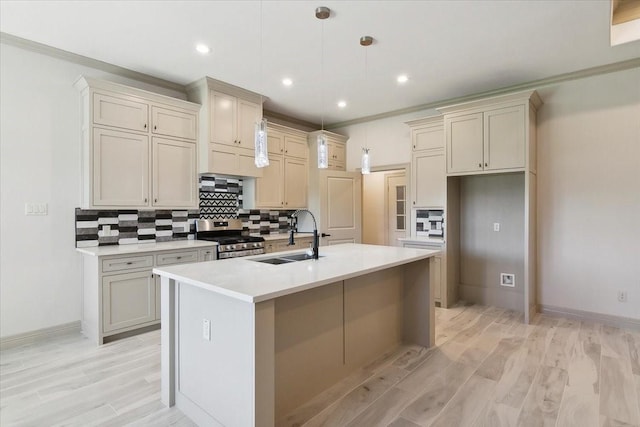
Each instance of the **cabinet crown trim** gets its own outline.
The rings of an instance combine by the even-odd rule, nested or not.
[[[440,113],[440,115],[432,116],[411,120],[404,122],[407,125],[411,127],[415,127],[423,125],[443,125],[443,117]]]
[[[449,114],[476,108],[481,108],[513,102],[529,103],[535,111],[543,104],[542,100],[536,90],[530,91],[515,92],[510,94],[481,99],[479,100],[473,101],[437,108],[437,110],[443,114]]]
[[[272,131],[271,130],[279,132],[284,132],[290,135],[296,135],[306,139],[308,134],[308,132],[293,128],[279,124],[269,122],[267,118],[267,125],[268,131]]]
[[[339,142],[347,143],[349,137],[344,135],[339,134],[325,130],[318,130],[308,133],[309,137],[317,137],[317,135],[321,134],[325,134],[327,137],[332,138],[338,141]]]
[[[234,96],[261,105],[270,98],[260,94],[222,81],[216,80],[210,77],[204,77],[186,86],[186,92],[188,93],[205,86],[210,90],[212,90]]]
[[[200,111],[201,105],[190,101],[165,95],[105,80],[97,79],[85,76],[80,76],[73,85],[81,92],[87,89],[98,90],[104,90],[124,95],[143,98],[143,102],[148,102],[176,106],[196,112]]]

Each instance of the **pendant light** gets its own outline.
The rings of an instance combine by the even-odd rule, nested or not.
[[[370,150],[367,146],[368,123],[365,123],[365,127],[364,146],[362,150],[361,168],[361,172],[363,175],[371,173],[370,166],[370,157],[369,152]],[[370,36],[362,36],[360,39],[360,45],[366,48],[373,43],[373,38]],[[364,59],[364,80],[366,84],[367,66],[367,52],[365,48]]]
[[[324,169],[328,168],[328,147],[326,135],[324,133],[324,84],[323,86],[324,75],[324,22],[321,25],[321,83],[321,109],[322,119],[321,132],[317,137],[318,163],[317,167],[320,169]],[[327,7],[316,7],[315,14],[316,18],[322,21],[330,17],[330,9]]]
[[[269,165],[267,131],[267,121],[263,116],[262,119],[255,124],[255,135],[254,139],[255,151],[255,156],[254,160],[256,167],[261,168]],[[261,86],[263,86],[262,66],[263,46],[263,36],[262,32],[263,24],[262,20],[263,16],[262,7],[262,0],[260,2],[260,22],[259,26],[260,38],[260,50],[259,67]],[[263,101],[261,93],[261,107]]]

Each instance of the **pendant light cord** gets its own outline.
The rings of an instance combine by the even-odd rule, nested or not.
[[[324,133],[324,116],[325,112],[324,97],[324,20],[322,20],[321,25],[321,129]]]

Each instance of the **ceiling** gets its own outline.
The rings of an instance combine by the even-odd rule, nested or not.
[[[206,76],[264,94],[268,99],[264,106],[272,111],[315,123],[337,123],[501,88],[640,57],[640,41],[611,47],[609,42],[610,0],[577,1],[535,0],[522,1],[486,0],[464,1],[270,1],[1,1],[0,5],[0,31],[9,34],[184,85]],[[330,19],[319,21],[314,14],[316,6],[328,6],[332,12]],[[364,35],[374,36],[375,44],[366,48],[359,45],[359,38]],[[202,55],[194,50],[197,42],[211,46],[210,54]],[[395,81],[402,72],[410,78],[403,86]],[[294,82],[289,88],[281,84],[285,76]],[[339,99],[348,103],[342,110],[336,106]]]

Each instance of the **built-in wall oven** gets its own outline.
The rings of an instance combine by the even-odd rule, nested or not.
[[[223,259],[241,257],[252,255],[265,254],[264,238],[256,236],[242,235],[242,221],[238,219],[214,220],[196,220],[196,239],[216,242],[218,243],[216,259]]]

